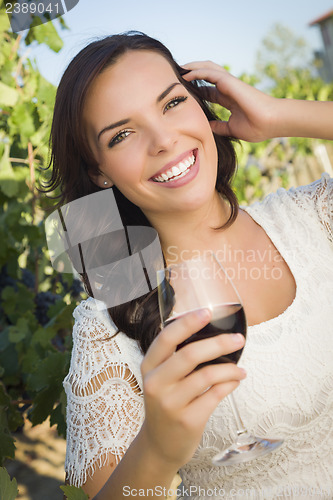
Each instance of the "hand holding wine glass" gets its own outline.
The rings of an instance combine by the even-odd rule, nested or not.
[[[145,402],[145,420],[139,435],[144,435],[144,441],[163,468],[165,463],[173,465],[175,472],[191,459],[199,443],[206,424],[209,417],[219,403],[224,398],[239,385],[239,381],[245,378],[244,372],[235,364],[216,364],[205,366],[199,370],[194,369],[199,365],[213,359],[219,355],[225,355],[243,347],[243,335],[220,335],[189,344],[177,350],[177,346],[183,343],[188,338],[207,325],[211,318],[211,312],[206,308],[189,312],[165,326],[150,346],[141,364]]]
[[[244,310],[239,296],[233,284],[211,251],[201,258],[181,262],[158,272],[158,284],[159,304],[162,322],[165,327],[191,311],[207,308],[211,311],[211,321],[205,326],[178,345],[177,350],[189,344],[196,341],[222,334],[241,334],[246,337],[247,328]],[[246,461],[256,458],[272,451],[282,444],[282,440],[255,437],[249,434],[242,421],[233,397],[232,392],[228,397],[237,427],[237,441],[226,450],[214,457],[213,461],[214,465],[229,465]],[[241,355],[243,347],[229,354],[220,356],[206,362],[198,364],[195,368],[195,371],[209,364],[232,363],[237,363]]]

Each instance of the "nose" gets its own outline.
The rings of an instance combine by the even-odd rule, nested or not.
[[[156,156],[164,152],[168,152],[172,150],[177,141],[177,134],[175,129],[169,125],[165,124],[160,121],[159,122],[151,125],[149,133],[149,155]]]

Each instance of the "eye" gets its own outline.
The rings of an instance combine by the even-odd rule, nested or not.
[[[114,145],[118,144],[128,137],[130,135],[131,131],[127,130],[123,130],[116,134],[111,140],[108,145],[109,148],[113,147]]]
[[[187,100],[187,96],[180,96],[182,97],[178,97],[174,98],[171,100],[165,105],[164,112],[168,111],[168,110],[177,106],[181,103],[186,101]]]

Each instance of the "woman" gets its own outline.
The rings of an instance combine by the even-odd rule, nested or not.
[[[187,494],[192,498],[211,498],[215,488],[215,498],[299,498],[302,487],[314,498],[331,498],[333,485],[332,460],[332,429],[333,343],[331,298],[333,289],[332,209],[327,208],[333,185],[327,175],[312,185],[275,194],[247,209],[239,209],[230,185],[235,169],[235,157],[230,137],[256,141],[277,136],[303,136],[333,139],[332,103],[275,100],[244,84],[213,63],[192,63],[180,68],[164,45],[140,33],[132,33],[106,38],[83,49],[67,68],[58,89],[52,131],[53,174],[49,188],[61,186],[62,200],[68,202],[103,189],[113,189],[124,225],[151,225],[158,232],[166,264],[198,252],[229,250],[226,264],[243,301],[249,326],[248,339],[240,367],[232,364],[212,365],[194,371],[198,364],[239,349],[244,343],[242,335],[222,335],[188,345],[176,352],[176,346],[210,321],[209,310],[189,314],[160,331],[155,290],[142,299],[108,309],[110,314],[99,310],[93,299],[81,303],[75,312],[74,342],[70,372],[66,378],[68,438],[66,469],[69,483],[82,486],[88,494],[98,500],[130,496],[159,496],[168,487],[179,469]],[[244,419],[254,434],[284,437],[284,443],[277,451],[257,460],[229,468],[211,466],[211,458],[233,440],[236,426],[224,397],[237,388],[237,399]],[[217,122],[203,99],[225,105],[232,113],[228,123]],[[212,87],[199,87],[193,80],[212,82]],[[232,256],[243,255],[241,273],[239,260]]]

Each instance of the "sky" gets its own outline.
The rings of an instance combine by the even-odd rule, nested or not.
[[[33,49],[28,56],[36,59],[38,67],[43,75],[54,84],[58,84],[61,75],[74,55],[90,41],[107,35],[128,30],[140,30],[162,41],[171,51],[179,64],[197,60],[212,60],[217,63],[228,66],[233,74],[237,76],[244,72],[250,73],[254,71],[257,52],[260,48],[262,39],[269,33],[275,23],[279,23],[291,29],[295,35],[305,38],[310,48],[314,50],[323,48],[318,26],[309,27],[310,22],[333,9],[333,0],[281,0],[275,1],[263,0],[80,0],[78,5],[63,17],[70,30],[60,32],[65,45],[57,55],[42,45]]]

